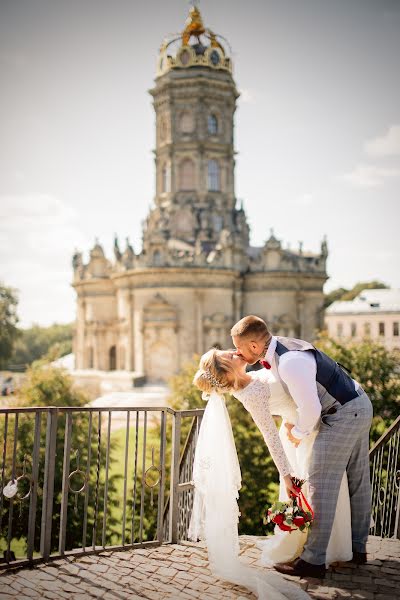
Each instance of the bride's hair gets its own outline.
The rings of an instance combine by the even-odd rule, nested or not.
[[[232,362],[227,358],[222,355],[221,351],[216,348],[212,348],[201,357],[198,370],[194,376],[193,383],[203,392],[209,393],[213,390],[223,393],[233,390],[239,389],[240,385],[239,379],[232,366]]]

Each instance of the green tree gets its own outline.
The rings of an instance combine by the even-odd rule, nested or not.
[[[262,520],[266,508],[277,498],[279,476],[261,433],[250,415],[239,401],[232,396],[226,394],[226,403],[230,418],[242,475],[242,485],[239,498],[239,506],[241,513],[239,524],[239,533],[262,535],[266,532]],[[198,366],[199,357],[195,356],[193,360],[185,364],[180,373],[170,379],[171,395],[168,401],[173,409],[180,410],[198,408],[205,408],[205,402],[201,396],[201,392],[192,384],[193,378]],[[182,440],[185,440],[190,427],[189,419],[184,419],[182,429]]]
[[[6,368],[12,355],[14,344],[18,337],[18,333],[17,322],[18,322],[17,311],[18,300],[16,290],[10,287],[0,284],[0,368]]]
[[[57,424],[54,488],[52,543],[52,551],[57,551],[60,519],[66,414],[61,408],[68,407],[78,408],[72,414],[70,473],[76,468],[75,451],[80,450],[80,468],[85,471],[88,458],[89,441],[89,413],[78,410],[87,404],[88,399],[84,393],[76,388],[71,377],[63,370],[38,361],[27,372],[26,380],[20,390],[19,405],[43,407],[51,406],[60,408]],[[105,460],[106,449],[104,427],[101,428],[101,443],[98,448],[98,423],[96,414],[93,418],[90,434],[91,459],[89,480],[88,529],[87,545],[91,544],[91,530],[94,518],[95,494],[95,486],[97,475],[97,453],[100,453],[99,485],[96,544],[101,544],[101,536],[103,511]],[[31,462],[34,436],[34,413],[19,413],[16,462],[19,475],[25,454]],[[66,549],[78,548],[82,541],[82,526],[84,515],[83,493],[78,497],[77,512],[74,505],[75,495],[69,492],[68,501],[68,522],[66,538]],[[119,525],[111,509],[117,505],[116,484],[121,475],[117,474],[110,477],[108,483],[108,507],[106,543],[110,543],[114,536],[119,534]],[[19,509],[18,502],[14,502],[12,525],[12,537],[25,542],[28,529],[29,502],[22,503]],[[41,496],[43,488],[46,430],[46,411],[42,415],[39,464],[38,492]],[[11,477],[11,458],[13,454],[13,434],[15,426],[15,417],[11,415],[8,420],[7,454],[6,476]],[[7,536],[10,501],[5,501],[1,521],[6,526],[2,531],[3,541]],[[78,476],[71,483],[74,488],[79,488],[83,483],[83,478]],[[39,549],[40,533],[40,526],[35,530],[35,549]],[[41,503],[38,499],[36,523],[41,523]],[[4,439],[4,419],[0,425],[1,439]],[[111,445],[111,462],[113,450]]]
[[[54,324],[48,327],[42,327],[38,325],[34,325],[29,328],[20,330],[20,335],[14,346],[11,362],[18,365],[30,365],[33,361],[38,360],[47,355],[50,360],[54,360],[72,351],[72,344],[73,324]]]
[[[400,382],[399,357],[396,352],[389,351],[381,344],[367,338],[361,342],[351,342],[341,343],[328,337],[326,333],[321,333],[315,345],[351,371],[351,376],[359,382],[370,398],[374,408],[374,416],[371,431],[371,442],[375,442],[398,415],[400,411]]]

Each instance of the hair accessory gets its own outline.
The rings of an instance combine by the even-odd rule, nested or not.
[[[213,387],[222,387],[221,382],[213,376],[211,372],[207,369],[204,372],[205,377],[209,380]]]

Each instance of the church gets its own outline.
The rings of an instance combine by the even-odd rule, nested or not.
[[[323,285],[326,280],[327,244],[322,240],[320,255],[285,249],[270,231],[262,247],[251,246],[246,213],[235,197],[234,115],[239,94],[232,74],[232,62],[227,42],[203,24],[202,16],[196,7],[192,7],[182,32],[164,41],[159,52],[154,88],[150,91],[155,112],[155,194],[154,203],[144,224],[142,250],[136,255],[128,240],[123,249],[115,239],[113,260],[108,259],[98,241],[90,251],[89,261],[85,263],[79,251],[73,256],[74,286],[77,296],[77,313],[74,337],[75,370],[121,371],[141,381],[154,382],[165,381],[195,354],[201,354],[213,346],[231,348],[230,327],[245,314],[256,314],[267,321],[273,333],[311,340],[323,322]]]

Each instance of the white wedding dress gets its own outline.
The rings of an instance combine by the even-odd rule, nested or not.
[[[297,407],[294,401],[287,395],[271,370],[262,369],[248,373],[254,378],[243,390],[234,394],[243,404],[245,408],[249,411],[262,433],[272,456],[280,472],[284,472],[285,464],[290,463],[294,475],[307,480],[309,474],[308,470],[313,444],[318,431],[317,429],[303,439],[296,449],[287,437],[285,423],[295,424],[297,416]],[[349,561],[352,557],[351,522],[351,513],[347,477],[344,473],[339,493],[335,518],[327,551],[326,566],[337,561]],[[307,538],[307,532],[302,532],[298,530],[291,532],[284,532],[276,526],[273,534],[256,544],[262,550],[261,563],[268,566],[278,563],[291,561],[301,555],[304,544]],[[271,415],[282,416],[282,423],[279,430],[279,437],[282,444],[277,444],[276,435],[271,428]],[[287,500],[286,489],[282,477],[280,481],[279,500]],[[303,487],[304,494],[308,499],[308,486],[306,481]]]
[[[310,600],[310,596],[296,584],[289,581],[271,569],[262,569],[246,564],[239,555],[239,546],[238,527],[239,511],[237,503],[238,493],[241,486],[241,474],[229,417],[225,404],[224,397],[213,391],[207,398],[203,398],[208,400],[202,421],[196,445],[193,469],[194,499],[188,534],[188,538],[194,541],[200,539],[206,541],[210,570],[216,577],[250,589],[261,600]]]

